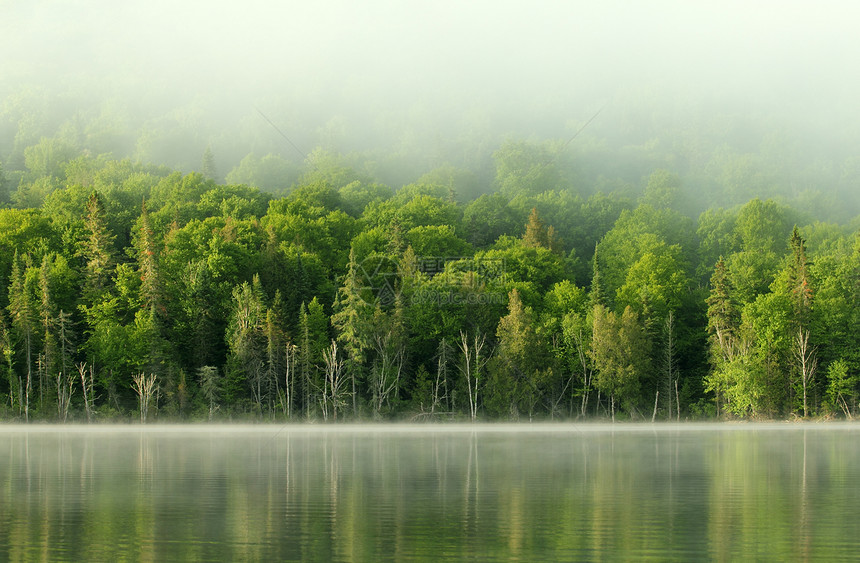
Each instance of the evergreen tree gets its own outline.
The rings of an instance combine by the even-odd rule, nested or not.
[[[57,353],[57,338],[55,332],[56,319],[51,291],[50,277],[51,263],[49,257],[45,254],[39,269],[39,288],[40,298],[38,311],[39,315],[40,328],[42,333],[42,350],[39,357],[39,386],[40,408],[44,409],[44,398],[54,373],[55,362]]]
[[[710,294],[706,301],[707,305],[708,329],[712,336],[714,344],[725,359],[730,359],[736,351],[736,344],[735,340],[740,320],[740,314],[734,299],[732,283],[728,275],[726,264],[722,257],[718,261],[711,279],[711,289]]]
[[[162,300],[162,283],[160,277],[159,259],[155,237],[145,199],[141,207],[141,214],[138,220],[138,228],[133,242],[138,264],[138,271],[141,283],[139,292],[141,307],[149,312],[154,319],[158,319],[164,311]]]
[[[211,421],[218,406],[217,402],[220,394],[220,385],[218,373],[218,369],[213,366],[201,366],[197,372],[201,391],[208,405],[208,420]]]
[[[357,383],[361,378],[362,369],[364,365],[366,352],[371,346],[372,325],[374,308],[362,295],[362,285],[354,249],[350,249],[348,269],[343,285],[339,290],[334,313],[331,318],[331,322],[337,333],[337,340],[342,343],[348,359],[347,368],[351,382],[353,409],[353,414],[357,417]]]
[[[536,208],[532,208],[526,226],[525,232],[523,236],[523,244],[528,247],[538,247],[549,248],[546,227],[540,217]]]
[[[98,193],[93,191],[89,197],[86,208],[85,225],[86,236],[81,247],[81,254],[85,261],[85,281],[84,294],[86,302],[93,303],[101,295],[108,285],[112,269],[115,262],[114,236],[107,227],[104,205]]]
[[[211,149],[211,146],[207,145],[202,158],[201,169],[201,174],[207,179],[215,181],[219,181],[219,177],[215,161],[214,155]]]
[[[9,406],[12,411],[16,410],[16,405],[19,414],[21,414],[23,402],[23,391],[21,387],[21,380],[14,370],[14,357],[15,353],[13,339],[4,315],[0,311],[0,355],[2,355],[2,370],[5,374],[8,382],[9,394]]]
[[[10,280],[8,310],[17,339],[24,346],[24,367],[25,379],[22,383],[19,377],[18,387],[23,390],[23,408],[25,420],[29,421],[30,409],[30,399],[33,381],[33,363],[32,359],[34,334],[37,323],[37,314],[26,279],[26,271],[30,257],[28,255],[23,266],[17,251],[13,258],[12,269]]]
[[[303,408],[305,417],[310,417],[312,411],[311,406],[311,396],[318,391],[314,381],[312,370],[312,361],[310,327],[309,318],[305,302],[301,302],[299,314],[298,330],[299,334],[298,355],[297,361],[302,383],[303,395]]]
[[[271,412],[273,401],[282,400],[280,384],[280,375],[284,372],[285,364],[286,339],[280,318],[277,311],[281,306],[280,291],[277,291],[272,306],[266,310],[265,319],[266,353],[266,383],[268,390],[269,407]]]
[[[790,240],[790,246],[792,253],[792,258],[789,270],[789,280],[795,314],[798,324],[802,327],[807,327],[813,299],[813,290],[809,272],[809,267],[806,255],[805,242],[795,225]]]
[[[371,368],[369,381],[371,389],[371,401],[374,417],[380,417],[385,406],[391,407],[392,397],[396,401],[399,397],[403,373],[405,366],[407,349],[407,337],[404,319],[404,310],[401,297],[398,295],[395,300],[395,305],[390,314],[386,314],[378,303],[374,315],[373,322],[374,332],[372,345],[375,355]]]
[[[590,299],[592,307],[596,305],[605,305],[606,302],[601,271],[601,266],[598,254],[599,243],[595,245],[592,263],[592,270],[593,270],[590,294]]]
[[[231,357],[231,364],[234,374],[243,380],[250,390],[257,414],[262,415],[263,404],[267,397],[265,360],[266,356],[265,321],[266,310],[263,303],[264,299],[258,276],[255,275],[251,284],[245,282],[233,290],[233,309],[231,321],[228,331],[228,341]]]
[[[315,296],[308,304],[302,303],[300,308],[299,321],[298,356],[297,354],[298,367],[304,387],[304,402],[305,416],[310,417],[315,403],[324,395],[324,382],[322,365],[323,353],[330,343],[328,326],[329,320],[317,298]]]
[[[818,362],[816,346],[810,340],[811,313],[813,300],[813,289],[810,277],[804,239],[800,235],[796,225],[794,226],[790,240],[790,247],[792,252],[788,275],[796,326],[795,334],[792,340],[792,350],[795,361],[795,368],[799,374],[802,391],[802,402],[803,416],[807,417],[809,413],[809,389],[813,382],[817,369]]]

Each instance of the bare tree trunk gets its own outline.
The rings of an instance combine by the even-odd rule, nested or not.
[[[404,350],[400,343],[392,341],[395,335],[388,331],[382,334],[377,334],[374,339],[374,346],[377,353],[377,359],[371,370],[370,379],[373,401],[372,405],[374,417],[380,417],[383,406],[387,403],[392,392],[397,396],[405,357]]]
[[[585,340],[581,329],[574,335],[577,351],[577,355],[582,368],[583,380],[583,384],[582,399],[580,409],[580,416],[584,418],[586,415],[592,376],[592,372],[588,366],[588,360],[585,349]]]
[[[79,372],[82,386],[82,390],[84,397],[84,405],[88,423],[92,421],[93,407],[93,381],[94,377],[92,364],[89,368],[89,376],[87,376],[87,366],[86,362],[82,362],[76,365]]]
[[[481,366],[481,352],[485,344],[485,337],[476,332],[474,336],[474,343],[470,345],[467,335],[461,330],[459,346],[464,356],[464,362],[460,369],[466,379],[470,411],[470,417],[473,422],[477,417],[478,393],[479,378]]]
[[[24,384],[19,374],[17,378],[18,411],[19,416],[22,412],[24,402],[24,398],[23,394]]]
[[[356,393],[355,370],[355,364],[350,371],[352,390],[353,415],[354,418],[357,418],[357,397]],[[335,422],[336,420],[336,410],[335,412]]]
[[[332,340],[331,346],[326,350],[323,351],[323,358],[325,365],[325,385],[329,394],[327,398],[325,392],[323,393],[324,399],[324,403],[330,403],[332,413],[334,422],[337,422],[338,409],[342,402],[343,370],[344,361],[338,358],[338,349],[336,340]],[[324,417],[327,413],[326,406],[324,404]]]
[[[666,339],[664,352],[663,365],[665,372],[665,384],[664,391],[667,395],[668,399],[667,419],[671,419],[673,409],[672,400],[673,396],[672,391],[672,387],[676,382],[675,338],[674,337],[674,313],[670,310],[666,320],[664,329]]]
[[[658,406],[659,390],[657,390],[655,394],[655,400],[654,407],[651,420],[652,424],[655,420],[657,413]]]
[[[853,418],[849,407],[846,400],[840,393],[837,399],[837,401],[842,409],[848,420],[852,420]]]
[[[69,407],[75,380],[71,375],[67,375],[64,379],[62,373],[57,373],[56,380],[58,399],[58,418],[65,423],[67,419]]]
[[[140,415],[142,424],[146,423],[150,402],[156,391],[156,375],[151,373],[148,377],[142,373],[137,373],[133,378],[133,388],[139,397]]]
[[[814,377],[817,367],[816,349],[809,346],[809,331],[804,331],[801,326],[795,339],[795,357],[800,368],[803,393],[803,415],[805,419],[808,415],[808,403],[807,399],[808,391],[808,387]]]
[[[31,353],[31,341],[29,331],[26,337],[26,350],[27,372],[25,392],[25,402],[24,406],[25,414],[25,421],[29,422],[29,413],[30,393],[32,386],[32,376]]]
[[[440,351],[437,360],[437,369],[436,376],[433,388],[433,393],[430,412],[432,416],[441,401],[440,393],[442,386],[447,380],[447,364],[448,360],[447,356],[448,350],[448,346],[447,341],[443,338],[440,344]],[[444,397],[447,401],[447,390]]]
[[[294,392],[294,368],[296,348],[294,345],[287,343],[285,357],[285,381],[284,400],[285,404],[284,409],[285,416],[290,420],[292,417],[292,404]]]

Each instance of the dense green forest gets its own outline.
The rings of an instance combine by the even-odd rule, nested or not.
[[[555,140],[513,138],[480,129],[439,149],[415,140],[384,149],[336,151],[323,145],[298,159],[276,153],[237,155],[244,140],[220,141],[227,158],[202,141],[193,121],[169,131],[112,120],[109,107],[62,118],[36,91],[7,96],[2,107],[0,210],[0,396],[5,420],[433,420],[632,419],[854,417],[860,371],[860,245],[856,236],[860,169],[848,146],[829,153],[760,121],[718,116],[697,128],[658,128],[644,120],[607,114],[575,140],[584,119]]]

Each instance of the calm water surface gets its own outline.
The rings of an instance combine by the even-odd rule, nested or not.
[[[483,560],[700,559],[819,560],[854,559],[860,549],[860,425],[723,425],[670,426],[648,425],[269,427],[0,427],[0,560],[100,561],[133,560]]]

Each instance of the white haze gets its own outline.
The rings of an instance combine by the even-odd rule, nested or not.
[[[831,131],[857,145],[860,44],[856,30],[860,8],[848,2],[650,0],[646,1],[418,1],[364,0],[206,2],[200,1],[0,0],[0,97],[27,87],[68,94],[74,100],[104,100],[134,116],[159,115],[174,108],[185,108],[182,117],[223,136],[246,135],[248,129],[269,128],[254,111],[259,107],[295,136],[298,144],[309,149],[326,137],[340,139],[345,150],[386,144],[386,135],[403,137],[404,123],[419,137],[468,135],[471,129],[485,127],[523,137],[566,138],[605,104],[604,114],[594,126],[604,134],[631,119],[679,119],[678,115],[707,115],[715,111],[775,118],[789,130],[811,131],[826,137]]]
[[[7,424],[0,426],[0,437],[24,434],[160,434],[189,435],[226,434],[251,435],[275,438],[290,435],[353,435],[404,434],[420,435],[443,434],[543,434],[566,435],[621,434],[663,434],[721,432],[776,432],[818,430],[857,432],[858,426],[849,422],[803,422],[787,424],[783,422],[687,422],[681,423],[663,422],[653,423],[557,422],[537,423],[444,423],[440,424],[384,423],[310,424],[306,423],[272,424],[237,423],[153,424]]]

